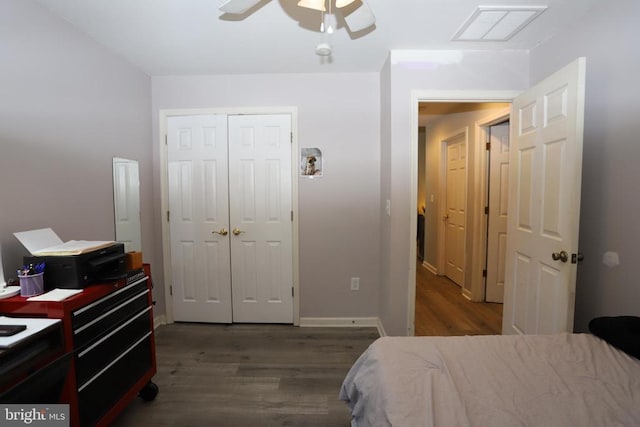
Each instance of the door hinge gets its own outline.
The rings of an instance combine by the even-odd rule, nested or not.
[[[489,151],[490,151],[491,147],[491,143],[489,142],[487,142],[486,145],[486,150]]]
[[[168,145],[168,137],[166,133],[165,136],[165,145]]]
[[[489,206],[486,206],[484,209],[484,212],[487,216],[489,213]]]
[[[294,297],[294,287],[292,287],[292,297]]]
[[[292,210],[291,212],[291,221],[295,220],[294,219],[294,214]]]
[[[170,285],[170,293],[171,297],[173,294],[172,289],[172,285]]]
[[[166,212],[166,217],[168,223],[170,220],[170,212],[168,209]]]
[[[294,133],[290,132],[290,142],[293,143],[293,134]]]
[[[482,277],[485,277],[486,279],[487,275],[487,271],[485,268],[482,272]]]

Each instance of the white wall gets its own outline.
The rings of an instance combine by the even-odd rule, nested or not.
[[[150,78],[30,0],[1,0],[0,6],[0,241],[5,275],[12,277],[26,252],[11,233],[36,228],[51,227],[64,239],[111,240],[115,238],[112,186],[112,157],[116,156],[139,160],[140,167],[143,253],[146,262],[156,263],[151,250],[155,246],[152,227],[150,91]]]
[[[380,115],[379,77],[377,73],[353,74],[306,74],[203,76],[191,77],[153,77],[153,139],[158,140],[158,113],[163,109],[265,107],[298,107],[298,147],[317,147],[322,149],[324,176],[314,180],[299,178],[300,289],[300,317],[363,317],[378,316],[378,302],[380,245],[379,247]],[[159,150],[157,142],[154,148],[155,211],[160,212]],[[350,277],[360,277],[360,291],[350,291]],[[159,237],[161,216],[155,218]]]
[[[640,27],[637,22],[640,15],[640,2],[633,0],[620,0],[613,3],[599,4],[577,25],[567,28],[565,32],[532,50],[530,74],[532,84],[580,56],[586,56],[586,94],[580,235],[579,247],[585,258],[578,268],[576,295],[575,330],[586,331],[589,320],[597,316],[640,315],[640,295],[638,280],[640,275],[638,242],[640,238],[640,222],[636,219],[640,208],[640,198],[636,193],[640,175],[638,164],[640,157],[640,122],[637,111],[640,89],[637,76],[640,65],[638,42],[640,38]],[[602,261],[603,253],[613,251],[619,254],[620,266],[607,268]]]
[[[390,245],[392,228],[391,227],[391,216],[385,212],[386,200],[390,201],[392,168],[391,167],[392,156],[391,147],[392,136],[391,109],[392,90],[391,79],[391,63],[388,57],[380,74],[380,172],[380,194],[379,209],[381,214],[379,244],[380,248],[380,299],[378,311],[378,316],[382,319],[390,316],[389,312],[390,308],[388,301],[392,296],[393,289],[389,284],[391,280],[391,249]],[[392,206],[390,212],[395,212]]]
[[[385,233],[386,224],[382,222],[383,248],[382,265],[388,265],[388,274],[383,276],[381,287],[381,318],[387,333],[391,335],[405,335],[412,332],[407,330],[407,320],[410,268],[410,244],[413,240],[410,234],[411,194],[412,183],[411,178],[411,133],[413,128],[411,118],[411,94],[413,90],[524,90],[528,83],[528,53],[524,51],[470,51],[466,52],[434,51],[413,52],[409,51],[392,51],[390,57],[390,101],[387,119],[385,110],[382,120],[390,120],[390,164],[386,169],[383,158],[382,177],[382,189],[381,200],[391,199],[392,213],[389,224],[389,234]],[[382,145],[386,143],[383,136]]]

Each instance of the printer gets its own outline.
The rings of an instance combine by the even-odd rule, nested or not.
[[[44,277],[44,286],[45,290],[57,288],[80,289],[94,283],[107,282],[126,278],[126,256],[124,250],[124,244],[110,241],[71,241],[63,243],[50,228],[17,233],[13,233],[29,251],[31,255],[25,256],[23,260],[25,265],[45,262]]]

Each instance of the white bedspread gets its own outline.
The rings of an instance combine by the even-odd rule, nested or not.
[[[347,401],[352,413],[352,425],[360,427],[371,426],[417,427],[422,426],[599,426],[640,426],[640,362],[589,334],[559,334],[555,335],[442,337],[383,337],[374,342],[356,362],[345,379],[340,394],[341,399]]]

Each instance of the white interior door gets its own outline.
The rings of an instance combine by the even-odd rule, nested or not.
[[[116,240],[124,244],[125,252],[136,251],[141,251],[141,237],[139,175],[138,162],[134,160],[119,158],[113,158],[113,165],[114,195],[114,205]]]
[[[466,220],[466,196],[467,164],[466,133],[462,133],[446,141],[446,173],[445,182],[446,190],[445,237],[445,275],[462,287],[464,282]]]
[[[499,124],[489,127],[490,139],[489,204],[486,292],[485,298],[486,302],[502,303],[504,294],[505,260],[506,252],[507,230],[509,164],[509,122]]]
[[[228,178],[227,115],[200,115],[195,116],[169,117],[168,122],[168,164],[172,279],[173,313],[175,321],[214,322],[230,323],[232,318],[230,256],[228,227]]]
[[[230,218],[233,286],[233,322],[252,322],[291,323],[293,319],[293,279],[291,163],[291,115],[239,115],[229,117]]]
[[[579,210],[580,206],[585,71],[585,58],[580,58],[552,75],[514,100],[512,113],[509,207],[503,334],[524,334],[568,332],[573,331],[576,270],[574,255],[578,253]]]

